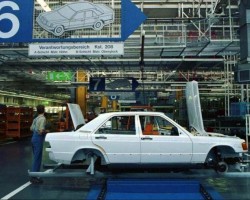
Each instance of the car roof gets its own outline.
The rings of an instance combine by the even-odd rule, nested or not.
[[[69,7],[75,11],[77,11],[91,9],[95,8],[95,5],[89,2],[74,2],[76,3],[72,3],[68,4]]]
[[[102,113],[97,117],[101,116],[100,115],[107,118],[108,117],[120,115],[120,116],[133,115],[161,115],[165,113],[153,111],[117,111],[119,112],[114,112]]]
[[[81,128],[80,128],[81,130],[90,131],[94,130],[99,127],[102,123],[108,119],[113,116],[119,116],[136,115],[163,115],[165,114],[161,112],[157,112],[139,111],[127,111],[123,112],[117,112],[103,113],[98,116],[97,117],[86,124]]]

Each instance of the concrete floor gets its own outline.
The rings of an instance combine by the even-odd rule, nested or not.
[[[26,138],[18,141],[11,141],[0,143],[0,164],[1,168],[0,173],[0,198],[3,199],[85,199],[92,184],[99,184],[104,181],[104,177],[90,177],[92,176],[84,177],[44,178],[44,183],[40,185],[34,185],[29,182],[28,170],[31,165],[32,154],[31,149],[30,138]],[[138,174],[119,174],[113,175],[114,177],[135,178],[160,178],[199,180],[203,185],[213,187],[224,199],[237,200],[250,200],[250,194],[249,190],[250,184],[250,171],[247,167],[246,172],[225,176],[218,175],[212,170],[205,170],[198,169],[175,173],[170,172],[154,174],[150,173]],[[45,152],[43,160],[43,163],[52,164]]]

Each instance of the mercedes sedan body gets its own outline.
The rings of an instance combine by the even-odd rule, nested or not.
[[[227,170],[229,164],[235,164],[240,162],[242,157],[242,153],[247,152],[247,148],[245,140],[235,137],[218,134],[209,133],[207,136],[191,133],[163,113],[159,112],[138,111],[122,112],[114,112],[101,114],[90,122],[82,126],[79,124],[84,123],[82,115],[77,106],[73,104],[69,104],[70,110],[74,112],[72,116],[76,129],[71,132],[48,133],[45,140],[49,143],[49,148],[46,149],[51,159],[59,163],[70,164],[75,161],[88,159],[94,156],[101,161],[101,165],[105,165],[109,167],[153,167],[182,166],[199,165],[207,167],[213,167],[218,171],[223,172]]]

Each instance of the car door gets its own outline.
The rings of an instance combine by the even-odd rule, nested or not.
[[[98,19],[99,19],[98,16],[95,11],[91,10],[89,10],[85,12],[85,25],[88,26],[93,26]]]
[[[101,127],[92,135],[92,142],[106,154],[111,164],[120,163],[140,163],[140,139],[136,129],[135,122],[135,116],[133,115],[122,116],[118,115],[119,116],[114,116],[109,119],[103,123]],[[138,130],[138,125],[137,128]]]
[[[166,119],[160,116],[144,116],[140,116],[141,130],[140,139],[141,137],[141,163],[157,163],[161,164],[168,163],[187,163],[191,162],[192,154],[192,142],[188,135],[182,129],[175,126]]]
[[[76,28],[83,27],[85,23],[85,21],[84,12],[82,11],[80,11],[76,13],[70,20],[69,30],[70,29],[78,29]]]

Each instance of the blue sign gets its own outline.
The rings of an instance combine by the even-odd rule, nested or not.
[[[120,4],[116,4],[113,9],[108,5],[86,1],[69,2],[61,5],[59,0],[57,4],[51,4],[51,6],[44,1],[40,1],[43,5],[33,0],[7,0],[0,2],[0,42],[78,42],[82,41],[87,42],[98,42],[109,41],[113,42],[124,41],[135,31],[146,18],[146,16],[129,0],[121,0]],[[120,16],[115,16],[120,12]]]
[[[119,100],[120,96],[115,95],[111,95],[110,97],[109,95],[109,100]]]
[[[92,77],[91,79],[90,77],[89,86],[89,90],[94,92],[97,91],[105,91],[105,78],[103,77]]]
[[[30,1],[24,0],[26,1],[20,0],[12,0],[10,1],[1,1],[0,4],[0,42],[26,42],[31,41],[33,27],[32,20],[34,5],[34,1],[28,0]]]
[[[89,83],[89,90],[92,91],[101,91],[118,92],[125,91],[129,92],[137,90],[136,89],[139,85],[138,81],[134,78],[113,78],[114,80],[108,83],[106,83],[105,77],[91,77]]]

